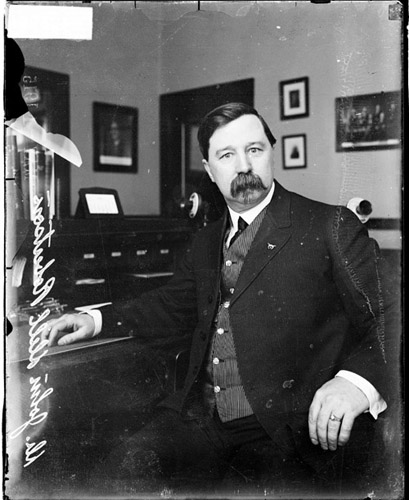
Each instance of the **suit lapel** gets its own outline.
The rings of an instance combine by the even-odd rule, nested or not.
[[[221,261],[222,257],[224,240],[228,218],[227,211],[222,217],[211,226],[211,232],[208,236],[207,241],[205,260],[206,258],[205,264],[203,268],[207,270],[207,281],[211,290],[216,287],[219,291],[221,271]]]
[[[258,275],[268,263],[272,259],[276,256],[289,240],[292,234],[290,211],[290,194],[276,182],[275,193],[253,242],[244,262],[239,278],[236,284],[234,295],[232,299],[232,304],[238,298]]]
[[[228,215],[225,212],[224,216],[213,225],[211,235],[210,233],[208,239],[209,245],[207,255],[208,255],[209,263],[212,268],[214,266],[219,267],[223,247],[227,224]]]

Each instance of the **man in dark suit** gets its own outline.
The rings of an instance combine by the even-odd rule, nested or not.
[[[388,388],[387,329],[392,309],[384,296],[380,279],[378,247],[357,217],[345,207],[326,205],[287,191],[274,178],[274,137],[262,117],[251,107],[237,102],[216,108],[203,119],[198,135],[205,169],[225,198],[228,210],[222,218],[199,231],[174,277],[167,285],[136,300],[114,305],[105,311],[81,315],[68,314],[50,324],[48,335],[51,343],[64,344],[96,335],[102,329],[153,338],[191,336],[189,368],[183,389],[163,401],[153,421],[113,452],[105,463],[101,477],[129,480],[135,491],[161,490],[165,485],[186,484],[200,489],[217,479],[235,476],[245,478],[250,490],[291,492],[298,491],[321,492],[326,487],[345,494],[355,478],[366,488],[363,476],[375,420],[387,407]]]

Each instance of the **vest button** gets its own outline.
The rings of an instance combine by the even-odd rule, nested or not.
[[[213,364],[218,365],[220,361],[219,360],[216,356],[213,360]]]
[[[225,263],[226,266],[229,267],[232,265],[232,261],[231,260],[227,260]]]
[[[229,309],[230,304],[229,300],[228,302],[227,300],[225,303],[224,301],[223,307],[227,309],[228,307]]]
[[[217,331],[218,334],[221,335],[223,334],[225,330],[222,328],[218,328]]]
[[[233,294],[235,289],[234,288],[230,288],[230,290],[229,290],[231,294]]]
[[[221,389],[220,387],[216,385],[214,388],[214,392],[217,393],[219,393]]]

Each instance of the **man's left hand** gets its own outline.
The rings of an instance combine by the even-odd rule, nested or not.
[[[325,450],[336,450],[338,446],[343,446],[348,442],[355,418],[365,411],[369,409],[369,401],[363,392],[351,382],[341,377],[336,377],[326,383],[316,392],[309,410],[309,433],[312,443],[316,445],[320,444],[321,448]]]

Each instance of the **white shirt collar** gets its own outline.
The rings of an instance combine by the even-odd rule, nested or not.
[[[254,207],[244,212],[239,213],[235,211],[228,207],[229,212],[232,223],[232,235],[236,232],[238,228],[238,220],[240,216],[250,225],[253,221],[261,212],[271,201],[274,193],[275,187],[274,180],[272,186],[268,194],[264,200],[260,203]]]

